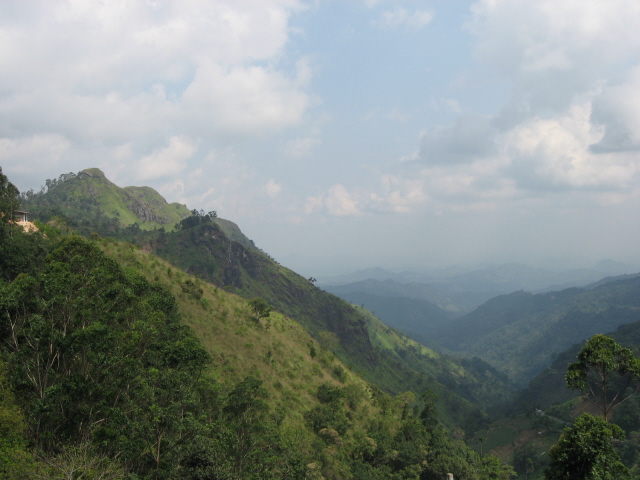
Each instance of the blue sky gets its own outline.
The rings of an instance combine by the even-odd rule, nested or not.
[[[399,270],[441,265],[508,261],[586,264],[606,258],[637,264],[640,229],[640,3],[635,0],[480,0],[476,1],[308,0],[214,0],[110,2],[94,0],[0,1],[0,166],[20,189],[39,188],[47,178],[98,166],[118,185],[151,185],[167,198],[235,221],[250,238],[282,263],[310,276],[376,265]]]

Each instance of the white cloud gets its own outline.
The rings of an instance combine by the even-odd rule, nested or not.
[[[299,123],[311,103],[305,89],[312,72],[303,60],[291,70],[277,67],[278,61],[289,38],[289,17],[304,7],[299,0],[192,0],[188,2],[118,2],[53,0],[0,5],[3,23],[0,27],[0,69],[11,74],[0,76],[0,136],[16,136],[59,134],[69,139],[72,149],[99,143],[110,145],[132,142],[132,150],[139,154],[171,136],[182,135],[252,135],[272,132]]]
[[[197,149],[195,145],[187,139],[183,137],[173,137],[169,140],[169,144],[166,148],[159,149],[148,155],[143,157],[137,162],[136,175],[137,179],[142,181],[156,179],[178,175],[186,169],[188,160],[193,156]]]
[[[597,87],[636,56],[640,43],[640,3],[635,0],[592,0],[588,2],[577,0],[537,0],[533,2],[517,2],[505,0],[480,0],[472,6],[473,17],[469,25],[477,40],[475,49],[477,58],[492,71],[501,73],[513,82],[513,101],[520,109],[537,114],[546,111],[564,111],[579,96]]]
[[[395,9],[382,12],[378,20],[374,21],[374,25],[384,28],[390,29],[402,27],[406,27],[414,29],[419,29],[430,23],[433,18],[433,13],[427,10],[422,10],[418,9],[411,13],[407,9],[400,7],[396,7]]]
[[[602,139],[602,129],[592,125],[590,121],[590,103],[582,106],[574,106],[564,115],[549,119],[535,118],[516,127],[504,135],[501,141],[503,152],[511,163],[511,173],[522,187],[530,189],[555,190],[592,188],[601,189],[624,189],[635,176],[640,166],[640,161],[630,162],[619,156],[594,154],[588,147]]]
[[[594,97],[592,120],[603,127],[605,131],[604,137],[597,143],[593,145],[593,150],[600,152],[640,151],[640,65],[636,65],[629,73],[626,79],[621,84],[604,86],[602,93]]]
[[[45,134],[26,137],[14,138],[0,138],[0,159],[4,166],[10,165],[18,171],[36,171],[41,170],[44,165],[58,164],[61,159],[68,151],[70,147],[70,142],[65,138],[59,135]]]
[[[323,195],[307,199],[307,212],[322,211],[334,215],[360,215],[366,212],[385,212],[410,213],[427,209],[440,214],[444,212],[487,211],[527,204],[533,199],[542,199],[549,193],[591,192],[596,194],[591,201],[596,205],[619,204],[622,198],[636,195],[637,184],[640,179],[640,158],[635,154],[594,153],[590,147],[603,137],[603,127],[591,123],[591,103],[586,101],[583,105],[574,105],[567,112],[548,118],[534,117],[502,132],[493,129],[486,132],[489,148],[481,148],[485,143],[482,136],[465,133],[465,121],[460,122],[434,140],[428,140],[414,160],[402,162],[395,173],[382,174],[378,187],[370,189],[354,188],[347,190],[343,185],[336,185]],[[433,158],[425,153],[427,147],[432,154],[438,149],[443,156]],[[470,131],[475,131],[477,126],[471,122]],[[553,205],[554,199],[550,197],[545,201]]]
[[[73,167],[70,157],[71,142],[63,136],[55,134],[36,134],[23,137],[10,137],[0,138],[0,164],[6,171],[11,170],[11,181],[20,189],[37,188],[29,179],[36,175],[44,185],[44,178],[56,178],[62,173],[69,172]]]
[[[269,180],[265,186],[265,190],[269,198],[274,198],[278,196],[282,190],[282,185],[275,182],[273,179],[269,179]]]
[[[305,213],[309,214],[318,211],[323,211],[332,216],[359,216],[363,214],[358,206],[358,202],[352,193],[348,192],[346,188],[340,184],[335,184],[325,194],[315,197],[308,197],[305,208]]]
[[[310,103],[308,95],[298,89],[301,82],[297,78],[291,79],[279,72],[260,66],[228,68],[217,64],[207,64],[199,67],[192,82],[184,93],[183,100],[187,122],[191,122],[193,127],[202,129],[202,134],[206,135],[212,131],[226,131],[249,134],[253,134],[294,125],[300,122]]]
[[[423,134],[418,154],[411,160],[403,162],[396,172],[383,175],[380,187],[356,196],[359,210],[410,212],[427,206],[435,211],[506,207],[552,192],[597,192],[602,199],[634,194],[640,175],[640,158],[634,155],[640,148],[640,65],[634,67],[640,47],[640,3],[624,0],[583,2],[575,0],[523,2],[487,0],[478,2],[472,7],[473,19],[469,26],[476,37],[476,56],[480,63],[503,76],[513,87],[511,99],[492,115],[466,114],[458,102],[450,103],[450,112],[459,115],[452,124],[429,129]],[[624,72],[624,81],[615,81]],[[444,100],[435,105],[442,110]]]

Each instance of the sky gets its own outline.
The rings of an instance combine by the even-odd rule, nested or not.
[[[151,185],[169,201],[209,211],[236,222],[248,237],[283,264],[305,275],[336,273],[373,266],[402,270],[454,264],[520,262],[536,265],[583,264],[607,258],[640,264],[640,3],[636,0],[172,0],[0,0],[0,167],[19,190],[39,189],[48,178],[97,166],[118,186]]]

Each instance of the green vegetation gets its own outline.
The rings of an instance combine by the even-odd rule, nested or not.
[[[92,234],[89,239],[78,237],[58,219],[55,226],[39,224],[48,234],[15,231],[0,242],[0,471],[5,478],[252,479],[314,478],[337,479],[441,479],[449,472],[464,479],[509,478],[513,471],[491,456],[481,457],[458,439],[454,439],[439,420],[436,395],[407,392],[392,396],[355,374],[340,358],[352,359],[375,370],[359,373],[366,377],[395,369],[397,378],[390,383],[399,389],[416,371],[391,359],[384,351],[371,348],[366,356],[356,357],[362,346],[370,344],[366,323],[355,309],[289,273],[263,253],[228,240],[217,222],[206,222],[172,233],[127,230],[130,239],[165,240],[222,248],[230,263],[215,266],[210,274],[231,282],[220,286],[193,275],[154,255],[147,242],[145,248]],[[283,315],[277,304],[297,314],[315,309],[323,315],[318,325],[310,315],[304,323]],[[275,277],[265,286],[256,265]],[[215,242],[205,242],[208,233],[216,236]]]
[[[628,479],[632,478],[628,470],[622,463],[619,456],[615,450],[613,442],[620,441],[624,438],[624,433],[621,428],[616,425],[607,423],[604,419],[586,413],[577,418],[573,426],[566,428],[557,445],[552,448],[549,453],[551,461],[545,472],[545,478],[549,480],[593,480]]]
[[[606,423],[613,409],[624,401],[627,389],[640,373],[640,363],[630,350],[619,345],[613,338],[600,334],[588,340],[578,355],[578,360],[567,367],[566,382],[570,388],[582,391],[589,400],[596,405],[602,413],[602,418],[584,413],[577,418],[572,426],[566,428],[558,443],[550,451],[550,463],[545,472],[545,479],[596,479],[631,478],[628,468],[623,464],[613,442],[621,442],[624,438],[624,432],[618,425]]]
[[[632,323],[638,313],[638,277],[609,281],[593,287],[539,295],[519,293],[495,299],[459,321],[460,332],[437,330],[447,342],[469,355],[462,359],[428,348],[384,324],[368,310],[344,302],[281,265],[247,239],[236,225],[210,212],[184,210],[171,225],[136,221],[126,226],[122,191],[93,169],[51,181],[40,193],[23,195],[41,233],[23,234],[3,217],[0,238],[0,478],[80,476],[91,478],[190,478],[443,479],[448,472],[465,479],[510,478],[540,479],[544,471],[562,472],[562,463],[582,453],[557,440],[563,427],[589,409],[589,403],[565,385],[565,372],[583,347],[578,343],[564,352],[561,345],[578,340],[578,332],[628,322],[610,336],[630,350],[640,346],[640,323]],[[618,430],[602,431],[598,421],[580,420],[564,435],[586,438],[589,429],[620,439],[608,446],[593,439],[591,447],[604,455],[593,471],[639,472],[640,400],[632,395],[612,412],[615,381],[606,387],[607,415],[627,433],[624,441]],[[514,388],[504,371],[523,381],[554,355],[556,360],[509,404]],[[576,379],[589,380],[597,349],[584,347],[591,352],[574,371]],[[3,208],[14,208],[17,192],[4,176],[0,196]],[[621,346],[612,369],[635,373]],[[488,345],[498,350],[485,356]]]
[[[520,386],[524,386],[552,362],[554,355],[595,334],[614,330],[621,325],[640,321],[640,276],[600,284],[592,288],[572,288],[561,291],[534,295],[526,292],[516,292],[494,298],[472,312],[448,323],[446,328],[434,334],[432,340],[452,353],[467,356],[477,356],[507,375]]]
[[[81,171],[77,174],[71,173],[61,175],[58,179],[48,180],[39,192],[29,191],[21,193],[20,200],[22,207],[44,222],[64,216],[66,224],[81,232],[90,233],[94,230],[102,235],[117,233],[119,229],[129,226],[146,230],[157,228],[172,230],[174,225],[190,214],[189,210],[183,205],[175,203],[169,205],[156,191],[149,187],[129,187],[121,188],[109,181],[99,169],[93,168]]]
[[[623,402],[628,399],[627,392],[632,383],[640,378],[640,361],[633,354],[630,349],[622,347],[610,337],[600,334],[588,340],[578,355],[578,361],[568,365],[566,379],[568,387],[580,391],[601,410],[604,420],[607,421],[612,410]]]
[[[14,212],[18,209],[20,205],[18,201],[18,190],[8,179],[2,172],[1,166],[0,168],[0,230],[0,234],[3,234],[5,229],[10,227],[10,223],[13,219]]]
[[[385,391],[398,394],[408,389],[420,394],[429,388],[436,390],[441,399],[438,407],[447,426],[460,426],[469,431],[475,430],[485,417],[482,410],[497,401],[504,400],[510,388],[506,378],[478,359],[455,361],[429,351],[399,334],[388,335],[368,320],[369,312],[357,309],[336,297],[320,290],[310,281],[281,266],[242,235],[236,225],[217,217],[217,212],[194,212],[177,222],[176,231],[171,232],[165,229],[143,230],[137,224],[124,228],[120,226],[96,229],[99,234],[141,246],[165,259],[174,266],[227,291],[238,294],[247,299],[261,298],[275,310],[297,321],[318,340],[332,339],[326,347],[366,379]],[[65,175],[58,181],[48,181],[48,190],[37,197],[39,203],[63,210],[68,207],[61,192],[78,192],[76,198],[88,198],[83,192],[99,191],[96,181],[107,191],[119,191],[95,169],[88,169],[77,176]],[[199,287],[183,283],[181,288],[197,296]],[[211,305],[212,299],[203,297],[199,300],[205,308]],[[82,230],[89,234],[93,223],[88,219]],[[98,205],[96,211],[103,212]]]

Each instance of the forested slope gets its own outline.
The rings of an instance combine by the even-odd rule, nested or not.
[[[331,342],[323,345],[313,340],[298,323],[278,313],[260,319],[247,300],[183,272],[138,247],[93,235],[91,241],[40,223],[41,233],[25,234],[4,221],[0,225],[0,387],[0,471],[6,479],[39,476],[88,475],[103,478],[218,478],[233,479],[304,478],[404,478],[439,479],[451,472],[461,479],[508,478],[510,471],[492,457],[482,458],[446,433],[436,418],[435,398],[431,393],[420,399],[408,392],[395,398],[367,384],[333,355]]]
[[[439,355],[431,354],[420,360],[415,352],[408,352],[402,343],[385,342],[384,346],[374,346],[363,315],[346,302],[318,288],[311,282],[279,264],[245,237],[236,225],[217,216],[193,210],[190,216],[180,221],[172,232],[161,229],[146,230],[139,228],[137,224],[99,230],[102,234],[127,241],[160,256],[175,266],[219,287],[249,299],[259,297],[264,299],[278,311],[297,321],[317,339],[328,345],[345,362],[368,380],[387,392],[400,393],[409,389],[419,394],[428,389],[436,391],[441,398],[439,409],[451,426],[462,426],[465,430],[472,429],[484,419],[483,408],[505,398],[512,389],[503,378],[499,387],[485,368],[461,370],[459,364]],[[41,203],[55,206],[60,196],[59,189],[72,182],[74,191],[82,192],[87,188],[81,183],[88,180],[94,182],[96,178],[79,175],[56,185],[38,197]],[[450,377],[457,377],[453,391],[437,379]],[[496,388],[476,390],[486,375]],[[66,205],[68,218],[74,217],[74,202]],[[92,223],[88,222],[82,228],[87,234],[91,232]],[[397,350],[405,353],[398,357]]]
[[[523,291],[494,298],[472,312],[447,324],[445,328],[434,335],[434,341],[454,353],[478,356],[509,376],[513,380],[524,386],[532,378],[550,364],[553,356],[597,333],[615,330],[620,325],[640,320],[640,278],[633,277],[604,283],[593,288],[575,288],[535,295]]]

